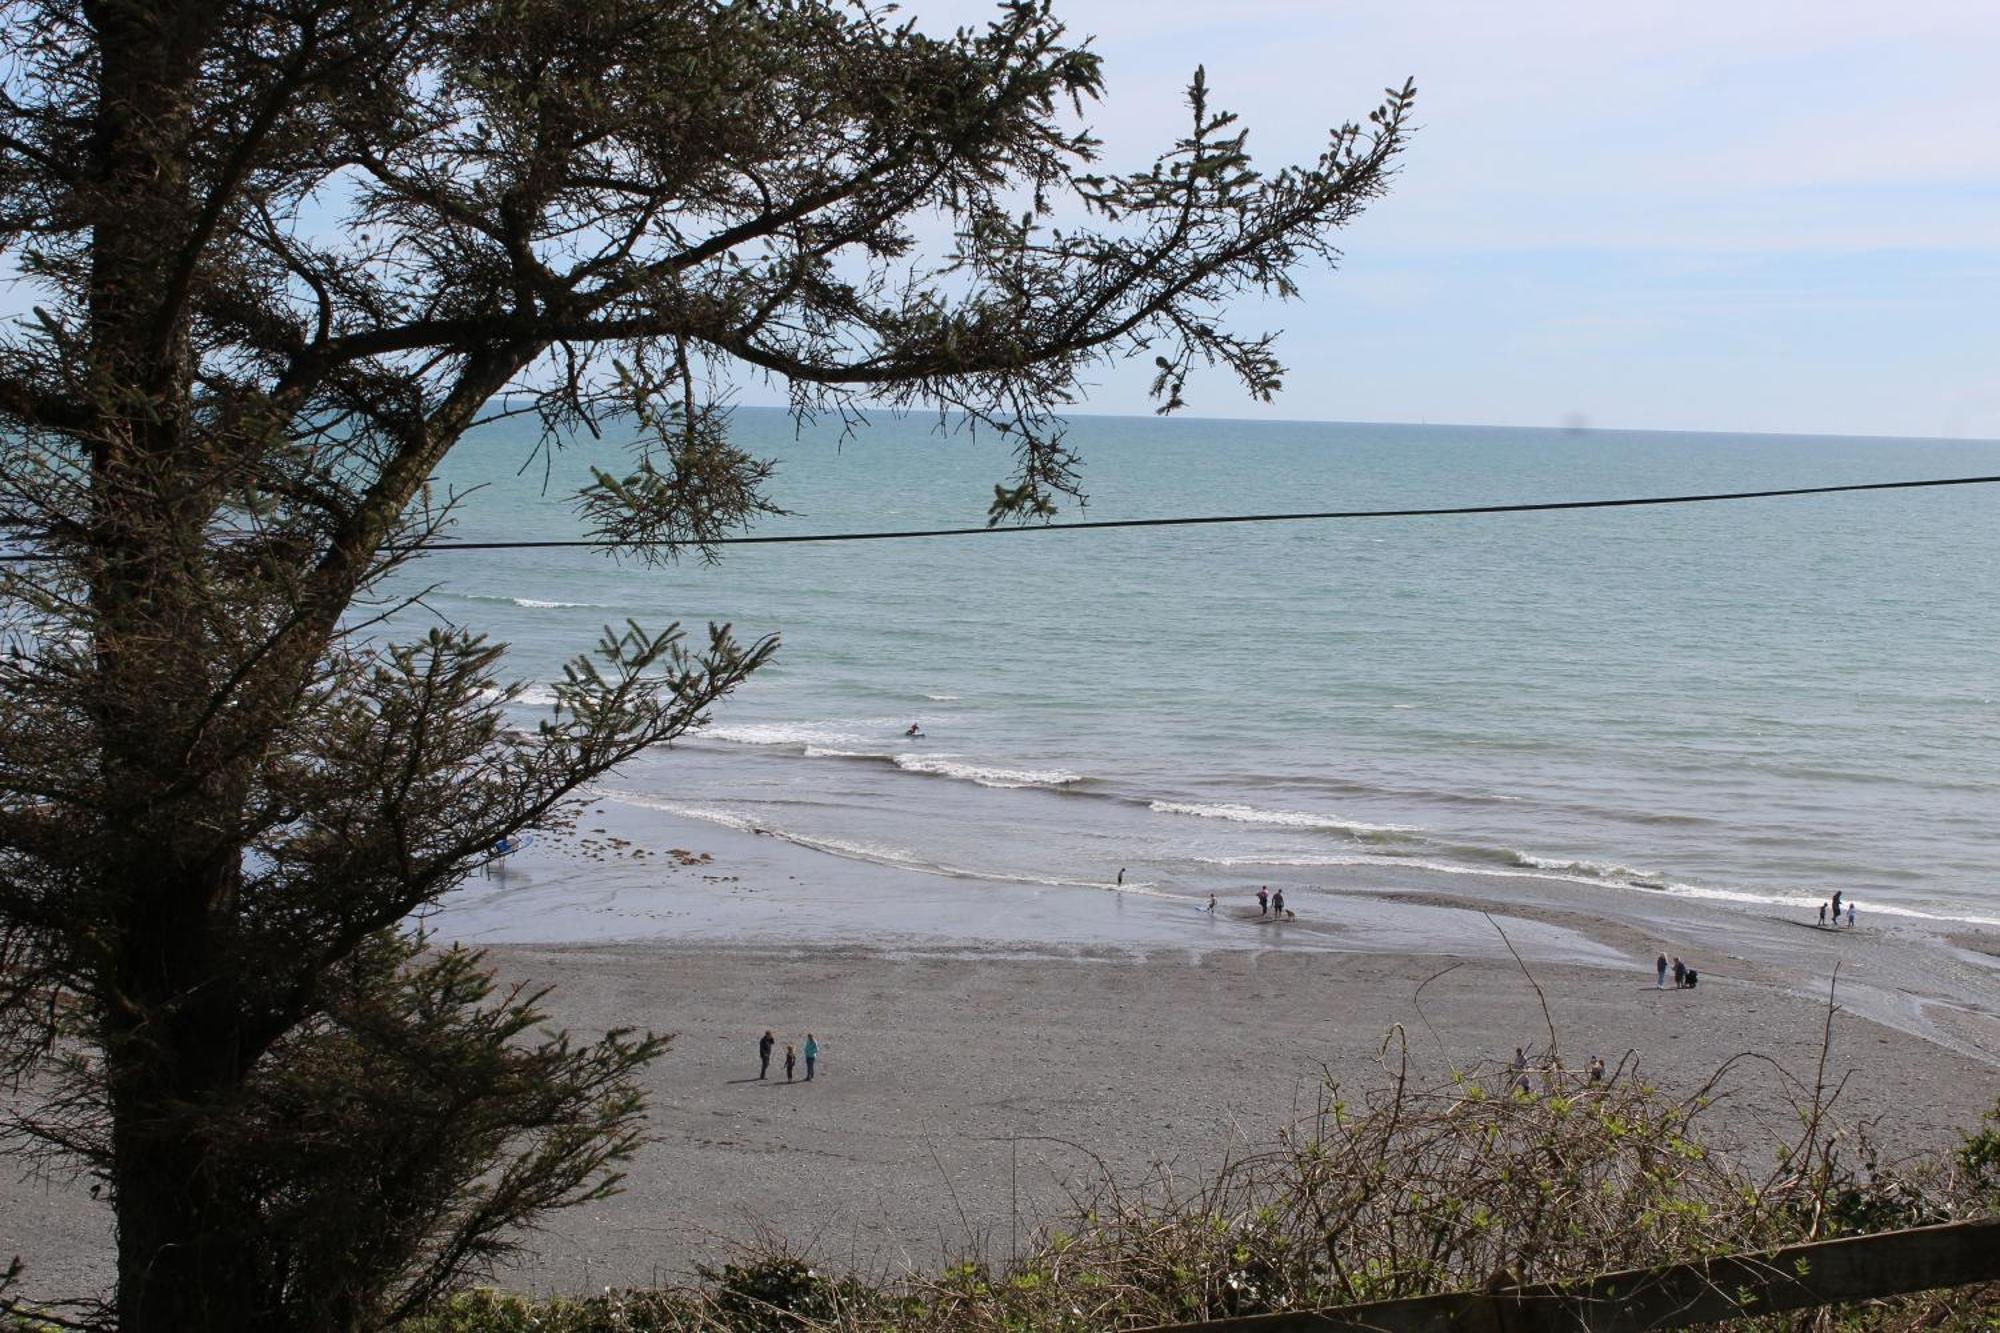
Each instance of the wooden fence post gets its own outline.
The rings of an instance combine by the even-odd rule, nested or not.
[[[1784,1247],[1488,1293],[1449,1293],[1313,1311],[1277,1313],[1158,1328],[1146,1333],[1477,1333],[1648,1333],[1691,1325],[2000,1280],[2000,1217]]]

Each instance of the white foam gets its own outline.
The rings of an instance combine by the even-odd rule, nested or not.
[[[1152,801],[1149,806],[1153,812],[1224,820],[1234,822],[1292,828],[1340,832],[1363,838],[1412,834],[1422,831],[1406,825],[1368,823],[1308,812],[1271,810],[1238,803],[1216,803],[1212,804],[1160,801]]]
[[[516,706],[535,707],[551,707],[558,701],[552,688],[537,684],[529,683],[522,686],[509,702]],[[481,696],[491,700],[500,700],[504,692],[495,687],[480,691]]]
[[[507,604],[526,609],[553,609],[570,608],[615,609],[608,604],[546,599],[474,593],[465,595],[467,600],[483,602]]]
[[[881,761],[907,772],[972,782],[987,787],[1001,789],[1058,788],[1085,780],[1082,775],[1059,770],[1015,769],[965,762],[956,755],[943,753],[855,749],[837,745],[805,744],[803,752],[806,757]]]
[[[735,723],[711,726],[701,733],[707,738],[743,745],[847,748],[880,739],[883,733],[899,729],[893,719],[828,719],[815,721],[791,721],[760,723]]]
[[[1666,876],[1658,872],[1639,869],[1612,863],[1601,863],[1583,859],[1567,860],[1544,858],[1509,849],[1507,856],[1524,868],[1549,871],[1590,878],[1623,881],[1646,887],[1663,887],[1667,882]]]
[[[967,763],[953,756],[931,753],[906,753],[894,756],[893,761],[898,768],[906,771],[967,781],[991,788],[1014,789],[1037,787],[1056,788],[1083,781],[1083,775],[1053,769],[1039,770],[1014,769]]]
[[[935,702],[955,702],[961,700],[961,696],[950,694],[924,693],[923,698]]]
[[[1637,881],[1547,869],[1513,869],[1474,866],[1431,859],[1364,854],[1297,855],[1190,858],[1197,863],[1221,867],[1272,866],[1306,868],[1368,866],[1423,870],[1444,875],[1551,881],[1715,901],[1810,910],[1825,900],[1821,894],[1762,893],[1660,880]],[[2000,918],[1935,913],[1856,899],[1860,913],[1939,922],[2000,926]]]

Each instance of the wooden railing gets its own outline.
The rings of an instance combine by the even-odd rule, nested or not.
[[[1492,1292],[1460,1292],[1311,1311],[1248,1316],[1156,1329],[1148,1333],[1514,1333],[1637,1333],[2000,1280],[2000,1217],[1868,1235],[1601,1275],[1575,1281],[1508,1288]]]

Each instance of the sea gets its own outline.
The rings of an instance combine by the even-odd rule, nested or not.
[[[1579,904],[1635,893],[1806,907],[1839,890],[1875,915],[2000,924],[2000,486],[1970,486],[1642,508],[1074,531],[728,548],[662,565],[583,549],[436,552],[398,575],[401,591],[430,590],[383,633],[444,620],[504,640],[523,720],[547,711],[549,681],[608,626],[729,623],[742,639],[779,636],[777,656],[694,733],[636,758],[599,785],[601,799],[779,837],[829,857],[932,874],[955,891],[1000,882],[1199,897],[1256,883],[1430,882],[1476,896],[1483,882],[1530,877]],[[1089,503],[1062,516],[1094,520],[1611,499],[2000,473],[2000,443],[1960,441],[1076,416],[1068,426]],[[737,444],[778,464],[759,535],[976,527],[1012,464],[1009,441],[922,416],[797,424],[784,410],[741,407],[731,425]],[[618,473],[629,459],[616,433],[547,450],[519,420],[481,427],[452,452],[432,491],[462,497],[454,539],[564,539],[584,536],[573,495],[593,464]]]

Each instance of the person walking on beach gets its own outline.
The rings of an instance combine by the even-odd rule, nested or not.
[[[1819,905],[1818,922],[1819,927],[1824,928],[1827,923],[1827,904],[1823,902]]]
[[[1667,956],[1662,951],[1656,959],[1656,988],[1665,988],[1665,978],[1669,965]]]
[[[1843,891],[1836,890],[1831,901],[1832,917],[1837,925],[1840,918],[1842,907]]]
[[[1269,894],[1267,888],[1261,886],[1256,896],[1259,904],[1260,912],[1260,918],[1268,914],[1269,906]]]
[[[1676,989],[1684,986],[1686,968],[1681,959],[1676,956],[1672,963],[1672,970]]]
[[[785,1056],[784,1065],[786,1080],[789,1083],[793,1081],[796,1058],[794,1047],[788,1042],[785,1048]]]
[[[772,1032],[768,1029],[759,1041],[758,1045],[760,1060],[760,1068],[759,1079],[764,1079],[767,1075],[775,1040]]]
[[[1846,920],[1846,926],[1852,928],[1855,923],[1855,906],[1851,900],[1847,903]]]
[[[813,1081],[815,1074],[815,1066],[819,1053],[819,1046],[813,1034],[809,1032],[806,1037],[803,1050],[806,1069],[805,1081]]]
[[[1282,920],[1285,913],[1282,888],[1273,894],[1271,901],[1271,907],[1275,916]]]

